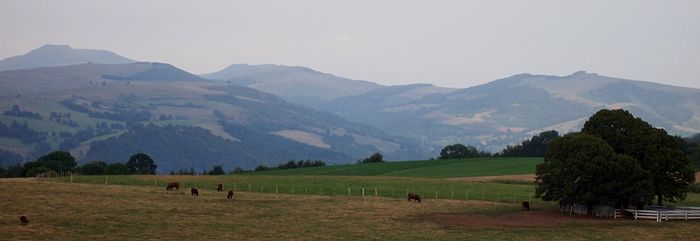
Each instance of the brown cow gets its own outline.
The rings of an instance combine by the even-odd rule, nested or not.
[[[232,199],[234,194],[232,190],[229,190],[228,192],[227,199],[231,200]]]
[[[217,192],[222,192],[223,190],[223,184],[217,184]]]
[[[169,191],[174,189],[179,191],[179,186],[180,186],[179,182],[172,182],[168,183],[168,184],[166,188],[166,191]]]
[[[199,194],[198,189],[194,188],[191,188],[191,196],[199,196]]]
[[[29,222],[26,216],[20,216],[19,218],[22,225],[25,225],[29,223]]]
[[[408,195],[408,201],[412,201],[412,200],[417,202],[420,203],[421,201],[421,199],[419,195],[418,194],[410,193]]]
[[[527,201],[523,201],[522,204],[523,209],[528,210],[530,210],[530,203]]]

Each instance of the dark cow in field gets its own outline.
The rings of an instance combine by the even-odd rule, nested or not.
[[[29,222],[26,216],[20,216],[19,218],[22,225],[25,225],[29,223]]]
[[[228,192],[227,199],[231,200],[233,198],[234,194],[232,190],[229,190]]]
[[[421,199],[419,195],[418,194],[410,193],[406,196],[408,196],[408,201],[412,201],[412,200],[417,202],[420,203],[421,201]]]
[[[199,196],[199,194],[198,189],[194,188],[191,188],[191,196]]]
[[[170,184],[169,182],[166,188],[167,191],[173,190],[174,189],[179,191],[179,186],[180,186],[179,182],[171,182]]]
[[[528,210],[530,210],[530,203],[527,201],[523,201],[522,204],[523,209]]]
[[[217,192],[222,192],[223,190],[223,184],[217,184]]]

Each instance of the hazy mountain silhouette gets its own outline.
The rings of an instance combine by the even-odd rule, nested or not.
[[[337,98],[361,94],[376,89],[384,87],[375,83],[366,81],[349,79],[321,72],[304,67],[267,64],[259,65],[233,64],[222,70],[213,73],[201,75],[202,77],[216,80],[229,81],[234,84],[246,86],[274,94],[294,103],[310,106],[315,106],[320,103],[332,100]]]
[[[103,50],[81,49],[74,49],[67,45],[51,45],[47,44],[37,49],[31,51],[23,55],[10,57],[0,61],[0,71],[11,70],[26,69],[40,67],[62,66],[86,63],[117,64],[132,63],[136,61],[118,55],[112,52]]]

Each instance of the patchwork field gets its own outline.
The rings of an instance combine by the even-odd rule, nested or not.
[[[700,223],[680,221],[660,223],[644,221],[601,219],[560,215],[545,203],[536,204],[533,211],[522,211],[516,203],[432,199],[425,200],[420,204],[408,202],[401,198],[329,196],[276,194],[238,191],[233,201],[226,200],[225,194],[203,189],[200,197],[192,197],[181,192],[166,193],[163,186],[84,184],[31,179],[1,179],[0,185],[0,239],[7,240],[232,240],[466,240],[635,240],[643,239],[652,240],[696,240]],[[19,215],[26,215],[31,222],[27,225],[21,225],[18,220]],[[192,177],[184,181],[194,181],[201,177]]]

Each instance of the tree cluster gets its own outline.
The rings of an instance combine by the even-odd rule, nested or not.
[[[384,162],[383,157],[380,153],[376,152],[364,159],[358,161],[358,164],[371,163],[377,163]]]
[[[543,157],[547,150],[550,142],[555,139],[560,137],[558,132],[554,130],[551,130],[542,132],[528,140],[523,141],[521,144],[512,146],[509,145],[499,153],[496,155],[506,157]]]
[[[279,164],[275,167],[268,167],[264,165],[259,165],[253,170],[256,171],[274,170],[279,169],[291,169],[298,168],[313,167],[324,166],[327,164],[321,160],[299,160],[297,161],[293,160],[287,161],[289,162]],[[242,168],[236,167],[232,173],[237,173],[246,172]]]
[[[448,145],[443,148],[440,153],[439,159],[456,159],[461,158],[484,157],[490,157],[491,155],[489,152],[479,151],[476,147],[469,145],[466,146],[462,144],[454,144],[452,145]]]
[[[33,177],[39,174],[49,172],[74,172],[83,175],[119,175],[142,174],[154,174],[157,167],[152,159],[147,155],[143,153],[139,153],[132,155],[130,159],[125,163],[116,162],[108,164],[101,161],[94,161],[88,162],[78,167],[75,159],[69,152],[63,151],[53,151],[39,158],[35,161],[26,162],[22,165],[20,164],[11,165],[8,169],[0,168],[0,177]]]
[[[662,205],[663,201],[673,202],[684,199],[689,186],[695,181],[693,168],[682,150],[683,142],[680,138],[669,135],[662,129],[655,128],[624,110],[601,110],[595,114],[585,123],[581,133],[571,133],[551,141],[549,149],[545,154],[543,163],[537,166],[536,193],[545,200],[586,204],[590,207],[599,204],[622,206],[649,204],[655,196],[657,205]]]

